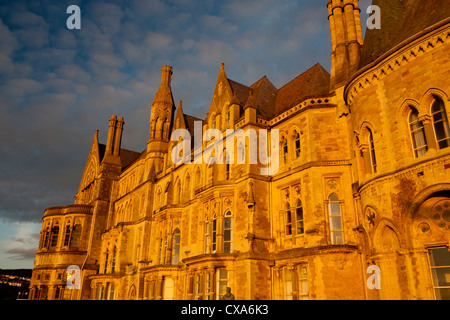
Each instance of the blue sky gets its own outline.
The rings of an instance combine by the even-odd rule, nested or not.
[[[182,100],[184,113],[204,118],[209,107],[220,64],[223,60],[228,78],[249,86],[265,75],[279,88],[318,62],[329,71],[331,48],[327,15],[326,0],[201,0],[57,1],[16,1],[0,1],[0,138],[0,268],[32,268],[44,209],[51,206],[72,204],[80,181],[95,129],[100,129],[100,142],[105,143],[108,120],[113,113],[124,117],[125,123],[122,147],[136,151],[145,150],[149,128],[150,106],[159,84],[161,67],[166,64],[173,67],[172,87],[175,101]],[[74,4],[81,8],[81,30],[66,29],[67,7]],[[364,21],[365,11],[371,0],[361,0],[361,5]]]

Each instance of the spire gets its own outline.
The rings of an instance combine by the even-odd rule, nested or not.
[[[161,70],[161,82],[158,90],[151,105],[150,128],[149,143],[154,140],[167,142],[169,139],[169,130],[172,124],[174,109],[174,103],[171,88],[171,77],[173,72],[171,66],[163,66]]]

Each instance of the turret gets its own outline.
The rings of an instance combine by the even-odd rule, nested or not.
[[[363,40],[358,0],[328,0],[328,9],[332,49],[331,60],[331,81],[330,86],[332,91],[346,84],[349,78],[358,68],[362,50]]]

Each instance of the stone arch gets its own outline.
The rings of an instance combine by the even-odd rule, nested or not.
[[[134,284],[132,286],[131,284],[128,294],[128,300],[136,300],[136,288]]]
[[[450,98],[443,90],[436,88],[430,88],[422,97],[420,102],[424,109],[424,113],[426,114],[430,114],[431,112],[431,107],[436,97],[438,97],[443,100],[447,112],[448,114],[448,109]]]

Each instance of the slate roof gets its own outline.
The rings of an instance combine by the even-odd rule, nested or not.
[[[436,24],[450,18],[450,5],[449,0],[373,0],[372,4],[380,7],[381,11],[381,29],[367,29],[366,31],[360,64],[360,69],[374,61],[388,51],[407,39]]]

